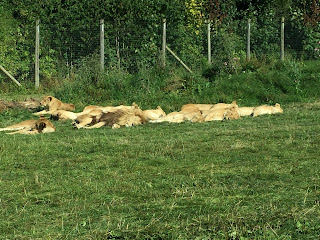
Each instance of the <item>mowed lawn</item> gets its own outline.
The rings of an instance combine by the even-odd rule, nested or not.
[[[69,122],[54,122],[58,129],[55,133],[39,135],[7,135],[0,131],[0,239],[320,239],[320,103],[297,103],[284,105],[284,114],[244,118],[232,121],[172,124],[146,124],[138,127],[115,129],[107,128],[74,130]],[[11,110],[0,114],[0,127],[30,118],[32,113],[22,110]]]

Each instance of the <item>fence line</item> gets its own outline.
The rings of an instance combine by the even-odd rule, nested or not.
[[[164,19],[162,21],[162,37],[160,33],[157,39],[160,39],[156,46],[151,45],[155,49],[151,50],[147,37],[135,32],[131,32],[123,25],[123,31],[120,31],[122,25],[116,21],[117,27],[109,24],[106,30],[104,19],[99,20],[100,32],[97,27],[96,35],[98,36],[93,38],[98,40],[95,46],[95,41],[87,41],[92,45],[91,54],[95,49],[100,51],[100,59],[99,64],[102,71],[105,69],[106,62],[109,66],[115,58],[114,64],[119,68],[130,68],[138,65],[139,58],[143,61],[148,57],[147,61],[150,61],[153,65],[158,64],[162,67],[166,67],[166,51],[173,47],[175,50],[175,58],[184,63],[185,66],[196,63],[187,56],[193,55],[185,52],[180,56],[181,50],[179,43],[179,38],[175,37],[174,27]],[[221,61],[216,55],[219,50],[215,47],[213,51],[211,46],[216,46],[220,36],[218,30],[214,28],[215,32],[212,34],[212,26],[209,20],[206,23],[206,30],[203,30],[196,38],[198,43],[197,48],[204,50],[207,45],[206,54],[203,50],[203,56],[207,55],[206,57],[209,64],[213,61]],[[64,46],[57,45],[60,49],[60,56],[65,57],[67,66],[72,66],[73,64],[76,51],[79,51],[76,57],[77,60],[81,55],[86,56],[90,52],[85,45],[78,44],[79,39],[83,41],[83,37],[75,35],[71,35],[67,41],[69,42]],[[257,45],[259,39],[255,36],[251,39],[252,30],[252,26],[257,28],[256,24],[252,24],[252,20],[248,18],[246,26],[246,34],[235,33],[244,40],[246,37],[246,48],[244,43],[242,48],[247,61],[251,61],[252,45],[254,53],[260,45]],[[35,63],[35,88],[39,88],[39,74],[41,70],[39,67],[41,63],[39,53],[44,55],[47,51],[40,51],[43,46],[40,46],[40,21],[36,20]],[[273,37],[280,39],[279,51],[280,55],[279,59],[283,61],[285,58],[285,39],[284,18],[281,18],[281,24],[278,31],[280,37]],[[47,52],[55,48],[54,39],[45,39],[52,44],[43,44],[45,46],[49,45]],[[160,62],[157,64],[156,58],[160,51]],[[220,39],[223,45],[228,43],[222,39]],[[41,31],[46,31],[44,24]],[[267,40],[262,39],[262,43],[265,44]],[[172,31],[168,32],[168,25]],[[276,47],[275,42],[270,45]],[[100,48],[98,41],[100,35]],[[185,68],[191,72],[190,67]],[[157,52],[156,48],[162,50]],[[91,37],[94,36],[91,31]],[[152,51],[154,55],[150,54]],[[201,47],[201,41],[203,44]]]

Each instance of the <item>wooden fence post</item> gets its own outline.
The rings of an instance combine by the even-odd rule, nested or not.
[[[281,20],[281,45],[280,56],[280,60],[283,61],[284,61],[284,17],[282,17]]]
[[[1,70],[14,82],[19,86],[21,87],[21,85],[9,72],[4,69],[5,68],[0,65],[0,70]]]
[[[207,34],[208,50],[208,64],[211,64],[211,24],[210,20],[208,20],[207,29]]]
[[[104,19],[101,19],[100,22],[100,61],[101,71],[105,70],[104,69]]]
[[[35,50],[35,88],[38,89],[39,87],[39,57],[40,39],[40,31],[39,26],[40,22],[39,18],[36,22],[36,33]]]
[[[163,19],[163,27],[162,42],[162,47],[161,62],[162,67],[164,68],[166,64],[166,19]]]
[[[183,67],[191,73],[192,73],[192,70],[178,57],[167,45],[166,48],[168,51],[170,53],[175,57],[178,62],[182,64]]]
[[[247,61],[250,61],[250,42],[251,26],[251,19],[248,19],[247,26],[247,48],[246,57]]]
[[[116,52],[118,63],[118,69],[122,68],[121,67],[120,51],[120,36],[119,38],[120,34],[118,30],[117,32],[116,41]]]

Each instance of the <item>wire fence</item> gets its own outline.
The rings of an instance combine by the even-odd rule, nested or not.
[[[62,24],[40,22],[39,29],[39,73],[41,77],[54,78],[60,78],[72,72],[85,58],[95,58],[98,67],[104,66],[106,70],[116,68],[132,72],[136,72],[143,68],[148,68],[163,64],[164,56],[168,64],[181,64],[162,47],[164,34],[163,21],[159,18],[151,25],[146,21],[131,22],[116,20],[103,21],[103,46],[101,42],[101,21],[97,20],[90,24],[79,25],[73,28]],[[281,55],[281,20],[266,23],[257,19],[250,20],[250,27],[247,20],[239,20],[219,26],[205,23],[196,28],[191,28],[180,23],[167,19],[165,38],[166,46],[170,48],[186,66],[193,70],[201,69],[204,65],[216,62],[223,64],[233,59],[248,60],[248,53],[250,58],[263,59],[269,58],[280,59]],[[315,59],[314,46],[320,39],[308,37],[305,30],[300,27],[293,21],[284,21],[284,35],[283,39],[284,49],[284,58],[303,59]],[[28,59],[29,72],[18,71],[18,75],[26,74],[28,78],[35,79],[37,74],[35,64],[37,60],[32,57]],[[29,37],[36,39],[36,25],[29,27]],[[33,57],[37,50],[37,45],[27,47]]]

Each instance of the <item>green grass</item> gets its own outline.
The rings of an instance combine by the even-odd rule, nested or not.
[[[30,136],[0,134],[0,239],[320,239],[320,233],[320,124],[320,104],[316,103],[284,104],[284,114],[220,122],[169,124],[146,124],[138,127],[115,129],[106,128],[87,130],[74,130],[69,122],[55,122],[57,129],[56,133]],[[0,114],[0,127],[30,118],[30,112],[19,110],[11,110]]]

